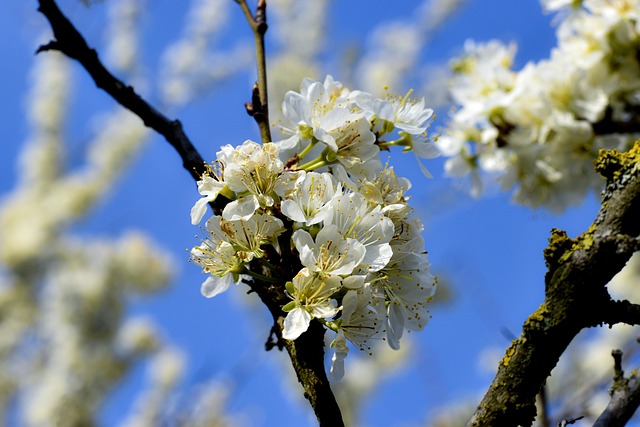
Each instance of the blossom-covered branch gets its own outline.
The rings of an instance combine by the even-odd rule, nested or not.
[[[507,350],[492,384],[469,423],[470,426],[517,425],[530,425],[535,417],[535,396],[566,348],[580,330],[606,323],[613,323],[631,320],[622,316],[617,318],[611,316],[612,300],[605,286],[621,269],[638,248],[634,243],[640,233],[640,223],[636,220],[640,215],[640,140],[629,153],[619,153],[615,151],[602,151],[596,168],[607,180],[607,186],[603,196],[602,208],[589,230],[576,239],[569,239],[564,231],[554,230],[545,253],[547,265],[545,300],[524,324],[521,337],[515,340]]]
[[[413,216],[406,193],[410,186],[409,181],[396,175],[392,167],[382,165],[379,151],[398,145],[423,157],[433,157],[436,152],[426,133],[433,115],[422,100],[403,98],[378,99],[367,93],[349,90],[329,75],[322,83],[305,78],[299,92],[287,92],[282,108],[285,118],[281,126],[287,139],[261,144],[248,140],[239,146],[224,145],[197,185],[202,196],[191,209],[192,223],[199,224],[206,212],[206,205],[222,195],[230,200],[220,216],[213,216],[206,222],[206,237],[192,251],[192,260],[209,275],[202,285],[202,295],[212,297],[226,291],[233,283],[246,282],[273,314],[276,335],[289,353],[298,376],[321,424],[338,425],[339,413],[326,412],[325,408],[336,407],[322,365],[324,327],[334,332],[331,372],[336,380],[342,377],[350,342],[362,351],[373,352],[370,342],[384,338],[396,350],[405,331],[421,331],[429,320],[428,305],[436,288],[421,235],[422,223]]]
[[[412,214],[406,193],[411,184],[382,163],[378,153],[397,145],[425,159],[438,154],[426,132],[434,115],[422,99],[412,99],[408,96],[378,99],[367,93],[349,90],[329,76],[323,83],[305,79],[299,92],[289,92],[285,98],[283,132],[288,138],[274,143],[262,128],[268,126],[265,65],[260,65],[260,80],[252,105],[261,129],[263,144],[247,141],[236,147],[224,145],[213,164],[206,166],[185,135],[178,121],[169,121],[106,70],[78,32],[52,1],[40,0],[40,11],[50,20],[56,39],[38,50],[58,50],[81,63],[99,86],[144,120],[145,124],[162,134],[176,148],[193,177],[198,179],[198,189],[203,197],[192,207],[191,218],[194,225],[202,220],[208,204],[219,207],[221,214],[207,220],[205,238],[192,251],[192,260],[210,275],[202,285],[202,293],[209,298],[240,282],[247,283],[269,309],[273,317],[279,345],[287,349],[299,379],[321,425],[342,426],[341,415],[324,372],[324,330],[334,331],[332,373],[338,379],[344,374],[344,360],[349,352],[348,341],[363,351],[371,352],[370,340],[385,338],[390,346],[397,350],[404,332],[422,330],[430,318],[427,307],[436,288],[421,235],[422,225]],[[265,1],[259,1],[255,19],[243,1],[239,1],[264,49]],[[259,63],[265,57],[258,46]]]

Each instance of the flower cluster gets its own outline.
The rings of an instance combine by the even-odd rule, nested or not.
[[[287,92],[283,106],[286,123],[281,124],[288,138],[275,143],[259,144],[248,140],[238,147],[225,146],[218,152],[216,161],[198,184],[201,197],[191,211],[192,223],[200,223],[208,203],[222,195],[230,200],[220,215],[211,217],[206,224],[206,239],[191,251],[192,258],[209,276],[202,286],[202,294],[211,298],[243,278],[280,284],[286,300],[283,339],[294,340],[307,330],[312,319],[316,319],[335,332],[332,372],[337,379],[343,375],[343,361],[348,352],[347,339],[362,350],[370,350],[368,343],[373,338],[385,338],[391,347],[397,349],[404,331],[422,330],[429,318],[427,307],[435,289],[435,279],[430,273],[419,220],[411,218],[406,193],[410,186],[408,180],[396,176],[393,168],[382,164],[378,155],[381,148],[400,145],[425,157],[433,157],[436,152],[425,133],[433,112],[424,106],[424,100],[378,99],[364,92],[351,92],[328,76],[324,83],[304,80],[300,93]],[[397,129],[399,139],[387,142],[381,138]],[[284,270],[293,272],[290,277],[280,277]],[[315,153],[313,160],[303,161],[311,153]],[[286,264],[294,269],[278,268]]]
[[[482,182],[479,170],[486,176],[497,176],[504,189],[516,188],[514,198],[519,203],[558,212],[581,201],[589,189],[601,189],[601,180],[593,171],[592,163],[600,148],[627,150],[640,133],[637,112],[640,107],[640,64],[637,53],[640,47],[640,0],[609,1],[605,0],[543,0],[545,7],[549,11],[562,9],[564,19],[557,29],[558,44],[548,59],[528,64],[519,72],[512,69],[515,45],[505,46],[496,40],[482,45],[467,41],[465,55],[454,64],[454,76],[451,82],[451,95],[459,106],[437,143],[442,152],[451,158],[446,162],[446,171],[453,176],[473,175],[472,195],[480,195]]]

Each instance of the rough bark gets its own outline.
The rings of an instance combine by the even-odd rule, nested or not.
[[[582,329],[599,325],[621,323],[640,324],[639,307],[626,301],[612,301],[605,285],[622,269],[633,253],[639,249],[640,219],[640,141],[629,153],[601,152],[595,169],[607,179],[607,186],[603,193],[602,206],[595,220],[588,230],[576,239],[570,239],[563,231],[553,230],[545,254],[548,270],[545,279],[545,298],[542,304],[525,322],[521,336],[512,342],[500,364],[493,382],[469,422],[468,426],[527,426],[532,424],[536,414],[535,403],[536,395],[570,342]]]

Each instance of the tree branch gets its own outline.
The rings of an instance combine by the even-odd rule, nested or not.
[[[298,379],[304,390],[304,396],[311,403],[320,427],[344,427],[341,411],[329,384],[324,365],[324,338],[325,328],[316,320],[312,320],[308,330],[295,340],[284,340],[282,336],[286,314],[281,309],[289,300],[284,291],[284,284],[263,283],[255,281],[248,283],[252,291],[258,294],[263,303],[267,306],[274,320],[274,328],[270,331],[276,335],[277,343],[272,342],[267,345],[271,348],[284,346],[288,352]]]
[[[611,399],[607,407],[593,425],[595,427],[624,427],[640,405],[640,379],[633,373],[630,378],[624,378],[621,363],[622,352],[619,350],[614,350],[612,354],[614,358],[614,383],[611,392]]]
[[[185,133],[180,122],[176,120],[171,120],[158,111],[136,93],[133,87],[127,85],[112,75],[101,62],[96,51],[89,47],[83,36],[63,14],[54,0],[38,0],[39,5],[38,9],[50,23],[55,39],[47,44],[39,47],[36,53],[53,50],[57,50],[80,63],[93,79],[97,87],[105,91],[121,105],[140,117],[145,125],[163,136],[175,149],[183,161],[183,166],[195,180],[199,180],[205,171],[205,162]]]
[[[631,302],[625,300],[621,301],[615,301],[611,300],[603,309],[603,323],[612,324],[622,323],[630,325],[640,325],[640,305],[631,303]]]
[[[553,368],[571,341],[581,329],[607,323],[630,322],[634,325],[638,319],[638,307],[625,303],[612,301],[605,285],[620,271],[636,249],[633,243],[640,232],[640,177],[640,140],[629,153],[622,154],[615,151],[602,151],[596,163],[596,170],[608,179],[601,208],[589,230],[576,239],[569,239],[563,231],[553,230],[549,245],[545,251],[547,266],[545,298],[542,305],[524,322],[522,336],[512,342],[500,364],[496,376],[468,425],[473,426],[531,425],[536,414],[535,398]],[[614,308],[625,308],[624,313],[613,313]]]
[[[613,116],[613,109],[610,107],[606,110],[603,118],[597,122],[592,124],[593,131],[595,135],[603,135],[619,133],[640,133],[640,109],[634,106],[625,106],[629,110],[627,112],[631,118],[630,120],[624,121],[615,120]]]
[[[248,114],[255,118],[260,130],[262,143],[267,143],[272,141],[269,119],[268,102],[267,72],[265,46],[265,34],[268,28],[266,17],[267,4],[265,0],[258,0],[255,16],[251,13],[247,4],[246,0],[235,0],[240,6],[251,28],[254,36],[256,51],[258,82],[254,87],[251,102],[245,104]]]

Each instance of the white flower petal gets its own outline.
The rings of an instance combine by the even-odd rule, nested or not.
[[[195,204],[192,208],[190,213],[191,219],[191,223],[194,225],[199,224],[207,210],[208,198],[200,198]]]
[[[307,221],[303,211],[299,204],[292,200],[284,200],[281,204],[281,210],[283,214],[294,221],[301,222],[303,223]]]
[[[340,330],[331,345],[335,349],[334,353],[332,357],[332,361],[330,371],[332,376],[335,380],[339,380],[343,378],[344,374],[344,359],[348,356],[349,349],[346,344],[346,340],[344,334],[342,330]]]
[[[387,339],[390,347],[397,351],[400,347],[400,340],[403,334],[404,328],[404,314],[399,306],[395,304],[390,304],[388,308]]]
[[[373,272],[378,271],[384,268],[389,262],[393,254],[393,251],[389,243],[385,243],[378,245],[370,245],[366,247],[366,253],[362,263],[368,265],[368,271]]]
[[[243,220],[248,221],[259,207],[259,201],[256,195],[248,195],[250,196],[243,197],[226,205],[222,213],[222,217],[226,220],[231,221]]]
[[[222,277],[217,277],[211,276],[206,279],[203,283],[201,287],[201,294],[207,298],[211,298],[227,290],[233,282],[233,278],[232,274],[228,274]]]
[[[295,308],[287,314],[284,323],[283,338],[289,340],[294,340],[307,330],[310,324],[311,316],[308,312],[300,308]]]

